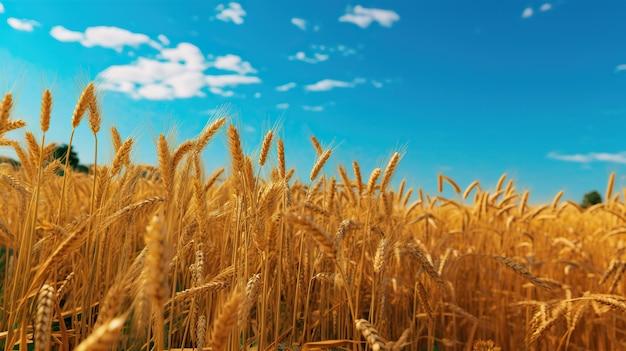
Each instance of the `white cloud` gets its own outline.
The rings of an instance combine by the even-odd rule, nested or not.
[[[80,42],[82,46],[89,47],[98,46],[113,49],[119,52],[126,46],[137,48],[141,45],[147,44],[158,50],[161,50],[161,45],[144,34],[134,33],[122,28],[110,26],[104,26],[88,27],[84,33],[76,31],[72,31],[60,26],[54,26],[50,32],[51,36],[60,41],[67,42]]]
[[[313,64],[320,62],[327,61],[329,57],[330,56],[326,54],[316,53],[313,54],[313,57],[307,57],[305,53],[301,51],[295,54],[288,57],[289,60],[297,60],[308,63]]]
[[[164,79],[161,84],[172,87],[173,91],[174,97],[179,98],[190,98],[196,96],[202,97],[206,95],[201,90],[205,85],[203,80],[205,77],[201,71],[190,70]]]
[[[222,3],[216,7],[216,11],[220,12],[216,17],[220,20],[226,22],[231,21],[238,25],[243,24],[244,20],[243,17],[246,16],[246,12],[239,3],[235,2],[230,2],[226,8]]]
[[[322,91],[326,91],[330,90],[334,88],[351,88],[358,84],[364,83],[366,81],[362,78],[357,78],[352,82],[348,82],[329,79],[325,79],[313,84],[307,85],[305,86],[305,90],[310,91],[317,92]]]
[[[306,30],[307,22],[306,20],[299,18],[295,18],[295,17],[291,19],[291,23],[299,28],[304,31]]]
[[[259,78],[255,76],[250,76],[236,75],[232,74],[230,75],[208,75],[205,77],[208,85],[212,87],[216,87],[220,88],[225,87],[233,87],[238,85],[247,84],[256,84],[262,82]]]
[[[276,91],[278,91],[282,92],[287,91],[297,86],[298,85],[294,82],[292,82],[276,87]]]
[[[130,64],[110,66],[98,75],[104,89],[121,92],[130,96],[135,99],[166,100],[181,98],[202,97],[207,96],[203,90],[205,86],[213,94],[229,97],[235,95],[231,89],[244,84],[256,84],[262,82],[258,77],[240,74],[209,75],[204,72],[211,67],[215,67],[215,63],[207,62],[199,48],[189,43],[180,43],[174,48],[162,49],[156,59],[141,57]],[[237,72],[250,72],[238,66]],[[219,65],[224,68],[233,69],[231,65]],[[244,62],[240,59],[235,62]]]
[[[257,71],[253,68],[249,62],[243,61],[241,57],[233,54],[229,54],[225,56],[218,56],[212,66],[218,69],[236,72],[242,75],[249,73],[256,73]]]
[[[4,5],[1,3],[0,4],[0,14],[4,13],[5,11]]]
[[[173,92],[171,87],[169,86],[158,84],[149,84],[140,87],[137,92],[141,96],[147,99],[152,100],[169,100],[173,99]]]
[[[276,108],[281,109],[285,109],[289,108],[289,104],[287,103],[281,103],[276,105]]]
[[[532,8],[528,7],[529,8],[525,8],[522,14],[523,19],[524,18],[528,18],[532,16],[533,14],[534,13]]]
[[[198,47],[192,44],[183,42],[178,44],[176,48],[167,48],[162,50],[159,57],[167,60],[172,63],[183,63],[187,69],[201,71],[209,67],[205,61],[204,56]]]
[[[40,26],[40,23],[36,21],[27,19],[19,19],[11,17],[7,19],[7,22],[13,29],[21,31],[31,32],[33,31],[35,26]]]
[[[168,46],[170,43],[169,39],[165,36],[165,35],[161,34],[157,36],[158,40],[165,46]]]
[[[548,158],[562,161],[582,163],[600,162],[619,163],[626,163],[626,150],[618,153],[592,152],[585,154],[574,154],[566,155],[555,152],[550,152],[547,156]]]
[[[551,9],[552,7],[553,6],[549,3],[545,3],[540,6],[540,11],[547,11]]]
[[[209,87],[209,91],[214,94],[216,95],[220,95],[224,97],[230,97],[234,95],[234,92],[232,91],[225,91],[221,88],[217,87]]]
[[[377,88],[381,88],[383,85],[383,83],[375,80],[371,80],[373,81],[371,82],[373,86]]]
[[[395,11],[373,8],[366,8],[360,5],[358,5],[353,8],[348,10],[344,15],[339,18],[339,22],[347,22],[352,23],[362,28],[367,28],[372,22],[376,21],[382,26],[387,27],[391,27],[393,23],[399,20],[400,16]]]
[[[259,92],[257,92],[254,94],[254,98],[258,98],[257,99],[261,97],[263,95]]]
[[[314,56],[315,60],[317,60],[319,62],[326,61],[329,57],[329,55],[325,54],[315,53]]]
[[[617,66],[616,67],[616,72],[623,71],[625,71],[626,69],[626,64],[621,64]]]
[[[324,106],[309,106],[305,105],[301,107],[303,108],[302,109],[306,111],[316,112],[320,112],[324,110]]]
[[[80,41],[84,39],[84,34],[81,32],[72,31],[65,28],[61,26],[55,26],[50,30],[50,35],[57,40],[63,42],[75,42]]]

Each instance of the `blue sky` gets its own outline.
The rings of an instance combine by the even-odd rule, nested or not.
[[[410,185],[436,195],[436,177],[441,171],[464,187],[477,178],[486,187],[493,187],[503,171],[516,181],[517,190],[531,189],[531,202],[547,202],[560,190],[565,190],[565,197],[579,202],[585,192],[596,189],[604,193],[609,172],[617,172],[617,186],[626,185],[626,150],[623,132],[626,126],[626,2],[616,0],[596,2],[570,1],[337,1],[88,1],[0,0],[0,94],[12,90],[17,98],[15,116],[24,118],[33,132],[39,135],[38,112],[42,89],[51,87],[55,99],[49,141],[66,142],[69,137],[71,112],[81,88],[91,79],[101,83],[104,114],[102,158],[111,158],[108,127],[115,124],[123,136],[137,139],[133,158],[139,162],[155,162],[154,136],[176,127],[178,142],[196,136],[214,112],[226,103],[233,116],[233,122],[240,127],[247,152],[254,152],[268,128],[280,124],[289,162],[306,179],[315,157],[309,138],[312,134],[335,150],[325,172],[336,174],[336,164],[349,165],[356,158],[366,176],[376,167],[383,167],[395,149],[405,152],[396,179],[406,178]],[[223,135],[205,153],[208,168],[226,165],[228,156]],[[79,128],[75,141],[82,161],[88,164],[93,152],[93,139],[86,125]]]

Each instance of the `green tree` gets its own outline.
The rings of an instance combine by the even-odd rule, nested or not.
[[[9,157],[3,156],[0,155],[0,163],[6,163],[10,164],[14,167],[18,167],[20,166],[20,162],[16,160]]]
[[[55,159],[59,159],[63,166],[66,162],[66,158],[68,151],[68,146],[67,144],[63,144],[59,146],[58,146],[55,151],[54,150],[53,156]],[[72,169],[76,170],[79,165],[79,159],[75,151],[72,149],[70,152],[69,159],[69,163]]]
[[[586,208],[587,208],[595,204],[602,203],[602,197],[596,190],[593,191],[585,194],[582,202],[581,207]]]

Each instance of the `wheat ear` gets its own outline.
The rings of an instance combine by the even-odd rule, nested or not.
[[[222,126],[226,123],[227,119],[223,117],[216,120],[206,127],[201,133],[198,139],[195,152],[200,153],[212,138]]]
[[[51,110],[52,106],[52,99],[50,91],[47,88],[44,92],[42,99],[41,112],[40,121],[40,125],[41,129],[44,133],[48,131],[50,123]]]
[[[150,221],[150,223],[146,228],[144,238],[147,249],[146,259],[144,267],[144,286],[148,295],[155,306],[162,306],[169,295],[169,287],[167,281],[168,264],[167,249],[165,242],[166,237],[164,225],[161,217],[154,215]]]
[[[478,191],[483,191],[482,190],[478,181],[474,181],[464,190],[462,197],[465,201],[473,189],[477,187],[478,189]]]
[[[323,153],[323,149],[319,141],[315,136],[311,136],[311,141],[315,149],[318,156],[322,154]]]
[[[381,173],[381,168],[377,168],[372,171],[372,172],[369,179],[367,187],[367,194],[370,196],[374,194],[376,183]]]
[[[227,349],[228,343],[228,338],[232,328],[237,324],[240,310],[243,306],[245,298],[245,291],[235,290],[227,301],[222,307],[219,315],[213,324],[211,336],[211,346],[213,351],[223,351]]]
[[[112,349],[119,338],[121,330],[124,326],[126,319],[126,315],[123,315],[104,322],[101,326],[96,329],[83,341],[75,348],[75,351],[104,350],[108,350]]]
[[[492,256],[496,261],[504,265],[511,270],[534,285],[547,290],[551,290],[551,286],[545,281],[535,276],[523,266],[507,257],[501,256]]]
[[[1,102],[0,103],[0,132],[5,130],[3,127],[8,123],[10,115],[11,110],[13,106],[13,104],[12,93],[8,93],[6,94],[5,94]]]
[[[360,319],[354,322],[357,329],[363,336],[366,340],[369,346],[375,351],[387,350],[386,340],[380,336],[377,329],[373,326],[365,319]]]
[[[265,136],[263,141],[259,158],[259,165],[262,166],[265,164],[273,138],[273,131],[269,130]]]
[[[91,101],[94,97],[95,86],[93,82],[88,84],[81,94],[72,116],[72,128],[76,128],[80,123],[84,115],[88,108]]]
[[[45,351],[49,346],[53,312],[54,311],[53,307],[55,296],[55,292],[53,287],[45,283],[40,290],[37,302],[37,313],[35,327],[35,345],[37,351]]]
[[[112,141],[115,153],[122,145],[122,140],[120,135],[116,127],[114,126],[113,125],[110,129]]]
[[[310,176],[310,182],[314,181],[317,177],[320,171],[329,158],[331,154],[331,149],[327,149],[321,154],[319,156],[311,171]]]
[[[388,185],[400,159],[400,154],[397,152],[395,152],[389,161],[386,167],[382,177],[380,188],[381,193],[385,191]]]
[[[285,157],[284,143],[282,139],[279,139],[277,145],[278,160],[279,172],[281,178],[284,179],[286,178],[286,174]]]
[[[331,242],[327,233],[323,229],[316,225],[312,219],[308,217],[296,214],[286,213],[284,216],[285,219],[299,226],[312,235],[315,240],[322,249],[327,256],[331,258],[336,258],[336,252],[334,247]]]
[[[612,172],[609,177],[609,181],[608,182],[605,197],[605,201],[608,203],[610,201],[612,194],[614,186],[615,178],[615,172]]]

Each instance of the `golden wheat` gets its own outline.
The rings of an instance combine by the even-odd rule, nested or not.
[[[37,349],[152,349],[156,351],[192,347],[218,350],[339,348],[422,351],[439,349],[460,350],[534,349],[538,350],[621,349],[620,336],[625,327],[624,245],[626,203],[614,180],[619,174],[609,175],[606,202],[584,209],[561,191],[545,204],[532,204],[529,191],[516,191],[513,181],[502,175],[494,188],[484,192],[479,182],[472,182],[463,192],[450,177],[438,176],[441,191],[447,182],[461,198],[455,201],[426,193],[421,187],[411,188],[411,180],[392,181],[401,156],[395,152],[384,169],[374,168],[365,184],[359,163],[353,160],[351,177],[344,164],[322,176],[331,153],[312,138],[316,161],[303,182],[300,170],[285,165],[285,141],[277,140],[277,163],[267,162],[276,130],[268,131],[260,147],[257,164],[243,149],[243,134],[232,125],[223,132],[229,140],[231,166],[210,165],[214,171],[208,176],[200,154],[229,118],[211,119],[197,138],[172,145],[164,135],[159,135],[154,152],[159,166],[135,164],[130,156],[134,144],[130,138],[124,142],[115,128],[110,129],[115,158],[99,165],[96,158],[89,174],[76,172],[51,157],[56,145],[45,143],[53,94],[44,90],[40,115],[41,141],[28,131],[18,140],[0,139],[0,146],[14,152],[21,164],[0,164],[0,321],[0,338],[6,351],[31,343]],[[87,111],[96,147],[101,120],[98,95],[87,87],[73,110],[72,131]],[[25,124],[11,119],[13,98],[9,92],[0,103],[0,136]]]

